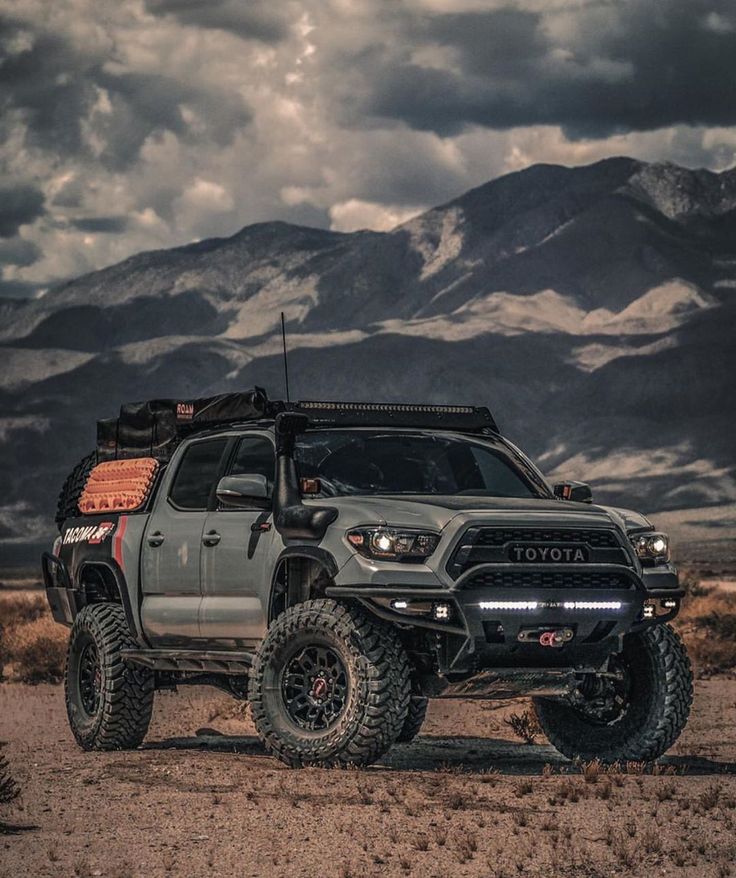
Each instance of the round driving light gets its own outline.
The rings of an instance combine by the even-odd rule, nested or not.
[[[654,553],[658,555],[664,554],[667,548],[667,541],[661,536],[657,536],[652,540],[651,544],[651,548]]]
[[[388,553],[393,550],[394,542],[393,538],[387,532],[376,531],[372,537],[372,546],[378,553]]]

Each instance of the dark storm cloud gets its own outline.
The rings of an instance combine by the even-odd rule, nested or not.
[[[113,112],[98,114],[93,118],[94,130],[103,137],[107,147],[99,158],[111,168],[124,168],[137,159],[141,148],[147,137],[154,132],[168,130],[184,140],[192,138],[202,140],[205,132],[208,139],[220,146],[228,143],[236,131],[249,123],[251,116],[238,94],[219,93],[162,75],[134,73],[112,74],[102,71],[97,78],[98,85],[106,90]],[[189,122],[184,118],[187,106],[195,112],[204,129],[192,134]]]
[[[40,26],[33,29],[31,43],[14,52],[9,50],[10,42],[28,32],[28,26],[5,18],[0,20],[0,111],[18,111],[27,127],[26,139],[29,144],[68,156],[74,154],[89,155],[91,151],[85,131],[100,140],[99,160],[109,168],[123,169],[135,162],[147,137],[158,132],[169,131],[184,139],[192,136],[221,145],[228,142],[236,131],[248,123],[251,117],[240,96],[223,90],[156,73],[110,71],[109,63],[115,56],[113,43],[102,40],[99,46],[82,48]],[[198,132],[194,136],[185,115],[188,108],[194,114]],[[110,110],[94,112],[102,95],[107,95]]]
[[[71,220],[71,225],[79,231],[90,233],[117,233],[125,231],[128,225],[128,219],[123,216],[102,216],[96,217],[79,218]]]
[[[67,151],[78,151],[81,146],[80,120],[84,118],[95,99],[94,78],[103,59],[91,51],[87,52],[74,49],[63,37],[41,30],[33,34],[32,42],[14,53],[8,49],[13,40],[22,37],[26,31],[22,23],[0,17],[0,111],[18,110],[28,126],[29,136],[33,143]]]
[[[149,12],[158,15],[171,15],[184,24],[205,28],[229,31],[245,39],[255,39],[268,43],[278,43],[288,35],[286,16],[278,13],[273,2],[251,2],[251,0],[146,0],[145,5]]]
[[[0,183],[0,237],[11,238],[16,234],[21,226],[31,223],[44,213],[44,194],[32,184],[10,183]]]
[[[35,263],[41,257],[41,250],[34,242],[17,237],[0,241],[0,264],[13,265],[20,267],[26,267]]]
[[[10,280],[4,280],[0,271],[0,298],[4,297],[9,298],[18,298],[20,299],[33,297],[39,291],[39,285],[22,281]]]
[[[371,115],[400,119],[415,128],[452,135],[471,123],[498,129],[536,125],[561,125],[569,135],[599,137],[632,130],[649,130],[676,124],[727,126],[736,122],[736,10],[731,0],[709,5],[683,0],[661,3],[639,2],[597,3],[577,8],[573,17],[569,10],[537,12],[508,8],[479,13],[447,14],[405,21],[395,49],[372,50],[353,62],[363,66],[364,81],[359,85],[358,107]],[[415,61],[413,51],[430,48],[449,52],[454,63],[425,65]]]

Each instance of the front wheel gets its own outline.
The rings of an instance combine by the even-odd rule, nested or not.
[[[406,719],[410,694],[409,666],[405,652],[394,630],[381,621],[367,616],[360,608],[341,604],[329,599],[317,599],[294,606],[279,616],[271,626],[256,655],[249,679],[249,700],[256,729],[267,749],[288,765],[294,767],[313,765],[332,766],[367,765],[381,757],[397,739]]]
[[[413,695],[410,700],[409,706],[404,724],[400,733],[397,739],[397,743],[410,743],[419,733],[425,720],[428,707],[428,697]]]
[[[660,625],[626,636],[622,653],[610,658],[611,677],[587,675],[570,701],[542,698],[534,699],[537,716],[544,733],[555,748],[570,759],[597,760],[607,763],[631,761],[644,762],[656,760],[672,746],[681,733],[688,719],[693,693],[691,666],[685,647],[676,632],[668,625]]]
[[[154,698],[154,676],[150,670],[129,664],[121,657],[121,650],[137,646],[130,632],[123,608],[116,604],[101,603],[85,606],[75,620],[70,636],[65,677],[65,693],[69,724],[78,743],[84,750],[111,750],[134,749],[142,743],[149,726]]]

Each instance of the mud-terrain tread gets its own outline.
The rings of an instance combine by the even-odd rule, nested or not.
[[[331,599],[314,599],[289,608],[274,621],[257,652],[249,679],[249,698],[253,720],[259,735],[268,750],[292,768],[316,765],[334,767],[363,766],[376,761],[395,743],[402,729],[409,708],[410,686],[408,658],[394,630],[382,621],[369,617],[358,605],[339,603]],[[363,706],[355,712],[350,712],[315,746],[300,746],[295,733],[288,741],[279,735],[263,702],[263,673],[275,651],[285,645],[291,637],[305,629],[326,629],[342,640],[355,661],[359,674],[357,688],[363,692]]]
[[[426,696],[411,695],[409,707],[405,721],[401,731],[397,739],[397,743],[409,743],[419,734],[426,716],[429,700]]]
[[[71,632],[65,674],[65,695],[70,725],[78,743],[84,750],[112,750],[135,749],[143,742],[148,729],[152,712],[155,687],[154,674],[150,671],[125,662],[121,657],[121,650],[138,647],[130,632],[123,608],[119,604],[102,603],[86,606],[77,616]],[[91,633],[95,640],[103,670],[104,686],[102,707],[92,729],[80,731],[75,720],[69,682],[70,659],[78,634],[84,630]]]
[[[77,517],[81,514],[78,507],[80,497],[92,468],[96,465],[97,459],[96,452],[92,452],[83,458],[68,475],[59,494],[55,519],[57,526],[60,530],[66,519]]]
[[[541,698],[533,700],[541,727],[552,745],[564,755],[571,759],[579,758],[585,761],[596,759],[606,763],[627,762],[649,762],[658,759],[674,744],[687,723],[693,698],[693,684],[690,660],[681,638],[669,624],[659,625],[629,636],[641,638],[644,645],[653,657],[658,672],[656,678],[658,686],[664,690],[662,707],[654,721],[640,727],[637,732],[617,745],[600,749],[591,744],[591,735],[582,739],[562,722],[553,702]]]

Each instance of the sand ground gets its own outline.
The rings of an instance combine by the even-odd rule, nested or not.
[[[63,876],[125,878],[171,876],[360,876],[364,875],[465,876],[559,876],[650,875],[725,876],[736,873],[736,680],[718,678],[698,682],[691,723],[655,775],[641,773],[638,765],[610,775],[582,773],[545,744],[524,745],[502,720],[525,704],[434,701],[421,737],[411,744],[398,746],[379,764],[366,770],[289,770],[264,752],[246,715],[233,715],[234,701],[212,689],[181,688],[178,693],[158,693],[151,730],[143,748],[135,752],[83,753],[76,746],[67,727],[62,686],[0,685],[0,739],[24,794],[18,805],[0,810],[0,819],[34,827],[0,835],[0,878]]]

